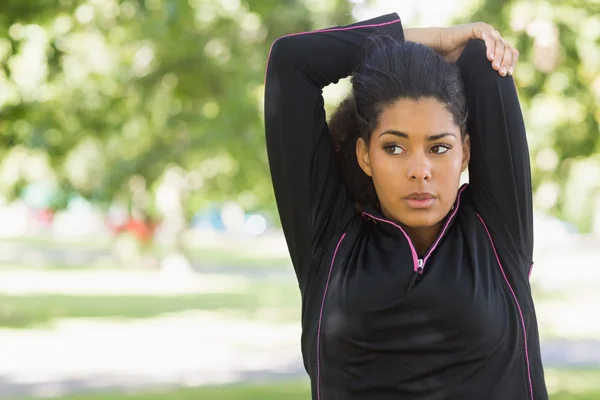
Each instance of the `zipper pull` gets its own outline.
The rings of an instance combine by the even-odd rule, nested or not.
[[[423,271],[423,261],[422,259],[418,259],[418,267],[414,274],[410,283],[407,290],[407,293],[411,291],[415,286],[417,280],[422,273]]]

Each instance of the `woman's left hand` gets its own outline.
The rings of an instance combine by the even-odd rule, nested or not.
[[[482,22],[473,23],[444,28],[439,31],[439,51],[449,62],[456,62],[469,40],[474,39],[481,39],[485,41],[487,52],[487,56],[492,64],[492,68],[497,71],[502,76],[513,75],[516,64],[519,56],[519,52],[504,40],[499,32],[490,25]]]

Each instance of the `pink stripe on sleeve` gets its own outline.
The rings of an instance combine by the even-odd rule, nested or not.
[[[533,390],[531,376],[529,356],[528,352],[527,337],[526,328],[522,310],[519,303],[516,295],[506,275],[501,263],[492,238],[490,233],[482,217],[477,213],[477,215],[481,221],[487,234],[491,244],[495,256],[501,272],[515,301],[520,317],[523,331],[524,343],[524,347],[526,359],[527,369],[527,374],[529,386],[531,400],[534,400]]]
[[[304,32],[294,33],[285,35],[280,37],[273,42],[270,48],[268,55],[266,67],[265,72],[265,83],[266,79],[267,72],[272,50],[276,42],[283,38],[304,35],[315,33],[319,33],[341,31],[346,31],[361,28],[365,28],[380,27],[397,23],[401,21],[399,18],[395,20],[378,24],[361,25],[357,26],[338,28],[331,28],[319,30]]]
[[[320,348],[321,328],[324,306],[329,284],[330,279],[336,256],[340,245],[345,237],[346,233],[344,233],[339,240],[334,252],[331,263],[323,295],[321,307],[319,316],[317,336],[317,342],[316,346],[317,350],[317,400],[320,400]]]

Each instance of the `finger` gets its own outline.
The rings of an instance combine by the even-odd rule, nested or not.
[[[495,44],[494,61],[492,62],[492,66],[497,72],[500,68],[502,59],[504,56],[504,50],[505,46],[504,41],[499,35],[495,35]]]
[[[493,61],[495,56],[495,39],[491,32],[483,32],[481,36],[481,39],[485,41],[484,42],[486,46],[486,55],[489,61]]]
[[[513,48],[512,51],[513,55],[512,58],[512,62],[508,70],[509,75],[513,75],[514,71],[516,67],[517,62],[520,55],[519,51]]]
[[[508,45],[505,45],[503,58],[502,59],[499,71],[500,76],[506,76],[508,73],[509,69],[512,65],[513,48]]]

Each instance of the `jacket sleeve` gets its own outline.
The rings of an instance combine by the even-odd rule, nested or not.
[[[486,56],[485,43],[480,40],[470,40],[457,63],[461,72],[467,97],[469,117],[467,127],[471,140],[471,160],[469,166],[469,188],[477,210],[490,227],[493,235],[502,241],[505,246],[517,252],[524,268],[528,268],[532,262],[533,252],[533,227],[532,190],[529,152],[524,123],[515,85],[512,76],[501,77],[492,67]]]
[[[273,42],[267,64],[265,83],[265,130],[268,159],[278,209],[293,265],[299,280],[305,278],[309,256],[320,246],[325,245],[337,235],[354,214],[354,206],[348,196],[337,167],[326,118],[322,93],[322,88],[350,75],[355,67],[361,50],[368,36],[377,33],[386,33],[403,40],[403,33],[399,17],[395,13],[351,25],[285,36]]]

